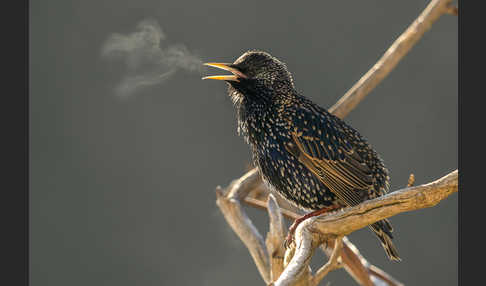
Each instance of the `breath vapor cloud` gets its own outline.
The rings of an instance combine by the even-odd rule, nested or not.
[[[103,58],[111,60],[122,60],[125,64],[127,68],[127,74],[115,88],[116,95],[123,97],[128,97],[134,94],[141,89],[161,83],[170,78],[173,74],[179,70],[184,70],[190,72],[197,72],[201,73],[202,67],[202,61],[199,57],[192,53],[182,44],[174,44],[170,45],[166,44],[166,36],[155,19],[145,19],[138,24],[135,32],[126,35],[115,33],[108,37],[102,48],[101,54]]]

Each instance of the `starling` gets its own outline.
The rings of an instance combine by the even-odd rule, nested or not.
[[[206,65],[229,71],[233,75],[209,76],[202,78],[227,81],[229,94],[236,107],[238,126],[238,132],[250,146],[252,153],[252,159],[267,186],[298,207],[311,212],[295,221],[291,227],[286,242],[291,242],[296,226],[303,220],[329,211],[359,204],[364,201],[384,195],[388,191],[389,183],[388,171],[379,155],[357,131],[340,119],[302,95],[296,90],[292,76],[283,62],[263,51],[252,50],[243,54],[233,63],[206,63]],[[379,239],[390,260],[400,261],[398,253],[392,242],[392,226],[388,220],[384,219],[369,226]]]

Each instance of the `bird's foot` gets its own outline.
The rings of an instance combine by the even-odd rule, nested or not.
[[[327,212],[341,208],[341,206],[332,206],[330,207],[324,208],[314,211],[303,216],[295,220],[293,224],[291,226],[288,231],[288,234],[284,242],[284,246],[287,250],[293,242],[294,240],[294,236],[296,229],[300,223],[307,219],[311,217],[317,216]]]
[[[284,246],[286,249],[290,248],[290,247],[294,240],[294,237],[295,231],[298,225],[302,220],[296,219],[289,229],[288,232],[287,236],[284,242]]]

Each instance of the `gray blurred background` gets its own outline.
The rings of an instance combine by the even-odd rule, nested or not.
[[[112,33],[132,33],[140,21],[150,17],[159,23],[169,43],[183,44],[203,61],[233,61],[248,49],[262,49],[286,62],[300,91],[323,106],[330,107],[366,72],[425,7],[428,1],[260,1],[190,1],[120,0],[86,1],[47,0],[30,2],[30,248],[31,286],[117,285],[264,285],[246,249],[226,224],[215,203],[215,186],[224,186],[244,173],[249,162],[249,151],[242,138],[237,136],[234,109],[222,82],[199,80],[203,74],[216,72],[204,69],[202,73],[179,70],[163,83],[151,86],[126,99],[115,96],[113,89],[127,73],[124,63],[104,60],[100,55],[103,44]],[[439,19],[390,75],[346,118],[380,153],[391,172],[392,191],[405,186],[410,173],[414,173],[418,184],[433,180],[457,168],[458,18],[447,15]],[[458,231],[456,194],[435,207],[392,217],[396,235],[395,243],[403,259],[401,263],[389,263],[377,239],[365,228],[349,236],[367,259],[407,285],[457,285]],[[325,280],[333,285],[356,285],[343,269],[330,274]],[[249,209],[249,213],[262,233],[266,233],[267,217],[262,211]],[[320,254],[313,259],[313,266],[321,265],[325,258]]]

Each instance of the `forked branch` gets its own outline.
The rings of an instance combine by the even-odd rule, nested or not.
[[[414,187],[407,188],[393,192],[382,197],[367,201],[357,206],[346,209],[322,216],[307,219],[305,224],[297,228],[295,236],[295,247],[294,256],[279,278],[274,284],[276,286],[291,285],[305,265],[296,265],[304,261],[308,261],[312,256],[315,248],[306,247],[316,241],[323,241],[323,237],[339,238],[378,221],[407,211],[411,211],[434,206],[453,193],[458,192],[458,171],[456,170],[433,182]],[[337,253],[333,252],[330,259],[332,262],[333,256]],[[321,276],[315,278],[323,278],[322,273]]]

